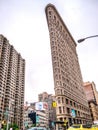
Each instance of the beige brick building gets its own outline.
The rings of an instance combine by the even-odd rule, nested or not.
[[[52,105],[53,101],[55,101],[55,96],[51,94],[46,93],[48,92],[45,92],[38,94],[38,101],[42,102],[40,101],[47,102],[48,106],[48,126],[52,129],[53,128],[52,123],[56,121],[56,111],[54,107]]]
[[[32,120],[28,117],[28,114],[32,112],[36,112],[36,126],[45,127],[47,128],[48,126],[48,120],[47,113],[43,110],[39,111],[41,110],[36,110],[36,102],[32,103],[31,102],[29,106],[25,106],[24,109],[24,129],[27,129],[29,127],[30,129],[33,125],[33,124]]]
[[[4,121],[2,120],[9,120],[10,123],[16,123],[21,129],[23,125],[23,115],[24,97],[24,89],[25,81],[24,83],[25,77],[25,61],[21,56],[14,48],[12,45],[10,45],[8,40],[2,35],[0,35],[0,122]],[[8,119],[7,118],[8,115]]]
[[[95,121],[97,120],[98,122],[98,91],[96,90],[96,86],[94,82],[85,82],[84,85],[84,89],[86,94],[87,100],[88,100],[90,109],[92,120]]]
[[[53,70],[54,80],[54,88],[56,97],[57,105],[56,111],[57,119],[62,121],[67,120],[69,125],[70,125],[73,123],[84,123],[91,122],[91,119],[90,112],[88,104],[85,93],[84,92],[83,86],[83,82],[77,53],[76,50],[76,44],[68,29],[62,19],[55,7],[54,5],[50,4],[48,4],[45,10],[46,12],[46,16],[49,30],[50,38],[51,51],[52,59]]]

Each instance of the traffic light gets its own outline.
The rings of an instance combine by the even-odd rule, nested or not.
[[[56,108],[57,106],[57,105],[56,101],[53,101],[52,103],[52,107]]]
[[[32,120],[33,124],[37,125],[36,124],[36,112],[32,112],[28,114],[28,117]]]

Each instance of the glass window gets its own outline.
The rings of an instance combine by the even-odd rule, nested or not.
[[[62,113],[61,108],[60,106],[59,109],[59,113]]]

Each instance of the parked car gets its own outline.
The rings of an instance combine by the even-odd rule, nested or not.
[[[92,130],[92,125],[88,124],[74,124],[67,129],[69,130]]]
[[[47,130],[47,128],[43,127],[32,127],[27,130]]]

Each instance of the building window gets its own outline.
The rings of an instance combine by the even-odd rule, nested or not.
[[[66,104],[68,104],[68,99],[66,99]]]
[[[70,114],[70,108],[67,108],[67,114]]]
[[[60,118],[60,121],[63,121],[63,118]]]
[[[59,113],[62,113],[61,107],[59,107]]]
[[[54,14],[54,20],[56,20],[56,16]]]
[[[51,11],[49,11],[49,15],[51,15]]]
[[[74,107],[76,107],[76,103],[74,101]]]
[[[72,106],[72,101],[70,101],[70,105]]]
[[[62,103],[64,103],[64,97],[62,97]]]
[[[63,113],[65,113],[65,107],[63,105]]]
[[[58,99],[58,103],[61,103],[60,98],[59,96]]]

